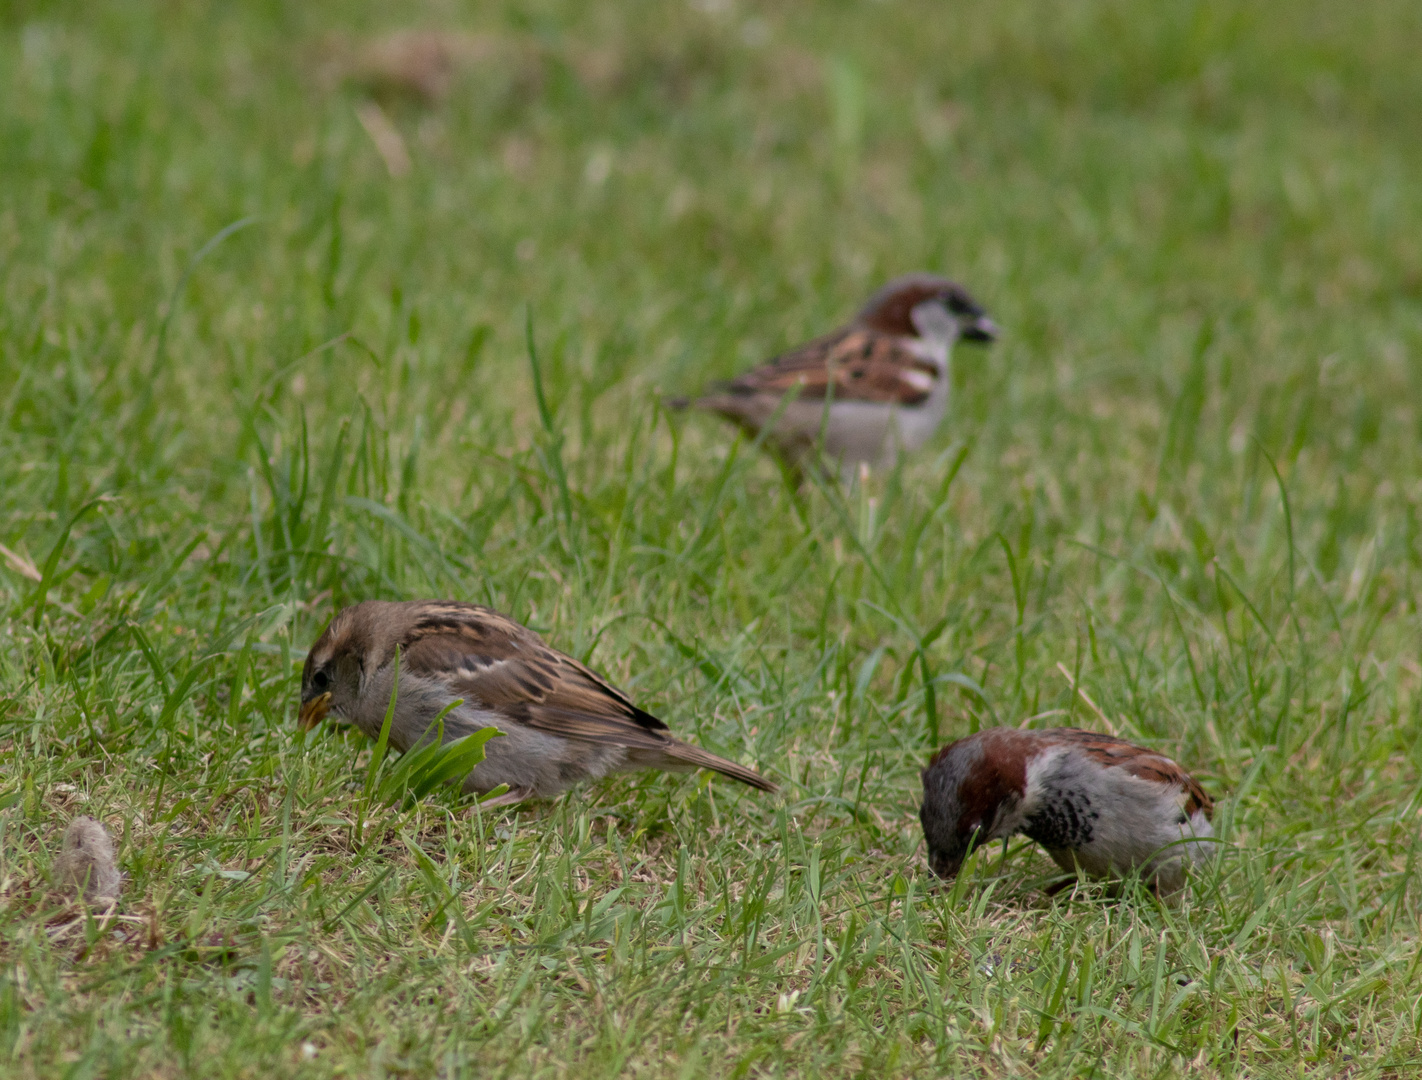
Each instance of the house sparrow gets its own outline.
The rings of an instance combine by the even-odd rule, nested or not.
[[[1174,762],[1154,752],[1113,737],[1071,728],[1032,730],[997,728],[978,732],[940,749],[923,772],[924,800],[920,813],[932,870],[942,878],[954,878],[970,848],[1020,832],[1041,844],[1062,869],[1075,874],[1078,867],[1090,877],[1120,876],[1138,869],[1164,893],[1181,888],[1188,862],[1208,860],[1212,845],[1179,840],[1214,836],[1208,819],[1214,804],[1200,785]]]
[[[550,797],[580,781],[647,767],[683,771],[706,767],[764,791],[775,792],[776,786],[754,771],[673,738],[664,722],[633,705],[629,698],[578,661],[547,646],[538,635],[490,608],[454,601],[426,600],[407,602],[366,601],[341,610],[309,651],[302,675],[299,726],[307,731],[332,712],[356,725],[367,737],[378,737],[389,704],[399,648],[399,686],[388,742],[403,753],[432,735],[431,726],[442,709],[458,698],[465,702],[444,718],[444,741],[449,742],[491,725],[503,734],[486,744],[486,757],[465,780],[463,789],[483,794],[505,783],[510,790],[485,805],[513,804],[532,797]]]
[[[718,392],[691,402],[680,399],[669,403],[678,408],[688,404],[720,414],[755,435],[780,412],[768,439],[796,469],[821,445],[826,456],[838,464],[847,481],[864,465],[891,465],[900,450],[915,451],[931,437],[945,414],[950,386],[949,361],[955,341],[991,342],[999,330],[962,286],[929,274],[911,274],[894,279],[875,293],[848,326],[784,354],[728,383]]]
[[[116,864],[113,846],[107,831],[101,823],[87,816],[77,816],[71,822],[64,835],[62,850],[52,865],[52,874],[57,883],[72,888],[88,902],[113,902],[121,892],[121,876]]]

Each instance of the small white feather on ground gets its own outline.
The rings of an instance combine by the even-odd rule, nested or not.
[[[53,875],[56,883],[73,888],[90,903],[116,900],[121,890],[121,876],[117,867],[113,845],[106,829],[101,823],[87,816],[77,816],[70,824],[65,833],[62,851],[53,864]]]

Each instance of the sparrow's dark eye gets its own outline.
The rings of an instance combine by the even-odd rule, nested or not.
[[[949,293],[943,299],[949,311],[954,315],[978,317],[982,315],[983,311],[975,303],[963,296],[953,293]]]
[[[315,672],[312,677],[312,685],[313,689],[320,693],[326,692],[330,687],[332,681],[328,672],[324,669],[320,669]]]

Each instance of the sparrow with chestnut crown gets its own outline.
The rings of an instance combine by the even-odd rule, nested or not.
[[[1020,833],[1039,843],[1063,870],[1096,878],[1120,877],[1136,871],[1163,893],[1181,888],[1189,865],[1210,859],[1212,801],[1200,784],[1169,758],[1114,737],[1071,728],[1032,730],[997,728],[978,732],[940,749],[922,774],[924,796],[920,817],[927,842],[930,867],[939,877],[954,878],[971,848]]]
[[[753,435],[772,424],[766,440],[797,470],[812,462],[817,449],[838,466],[846,483],[863,467],[891,466],[901,451],[916,451],[934,434],[946,412],[949,398],[951,353],[957,340],[986,344],[998,336],[998,328],[962,286],[941,277],[919,273],[895,278],[873,295],[849,325],[784,354],[724,385],[716,392],[692,402],[673,400],[673,407],[694,406],[726,417]]]

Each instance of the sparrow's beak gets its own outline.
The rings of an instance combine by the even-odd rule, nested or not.
[[[979,315],[970,320],[962,322],[960,326],[960,336],[963,340],[984,343],[996,340],[1000,332],[999,328],[996,323],[985,315]]]
[[[323,721],[330,709],[332,698],[332,694],[328,691],[305,701],[301,704],[298,716],[298,726],[301,731],[307,731]]]
[[[951,880],[955,878],[959,871],[964,860],[960,857],[955,859],[941,852],[930,850],[929,857],[930,868],[936,876],[944,880]]]

